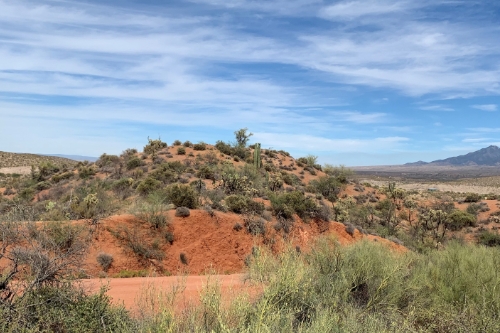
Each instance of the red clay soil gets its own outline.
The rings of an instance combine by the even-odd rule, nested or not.
[[[84,288],[90,292],[98,292],[102,285],[109,288],[106,294],[110,297],[113,303],[119,305],[123,304],[126,308],[134,313],[138,311],[137,307],[141,305],[141,299],[148,295],[148,292],[154,292],[154,297],[164,294],[172,293],[174,289],[179,290],[175,297],[175,309],[183,309],[192,304],[198,304],[200,301],[200,296],[204,289],[208,284],[212,285],[216,284],[220,286],[220,290],[223,297],[223,303],[228,302],[236,296],[246,292],[250,297],[255,295],[262,289],[257,286],[244,281],[245,274],[235,274],[231,275],[179,276],[161,277],[145,277],[122,279],[124,278],[104,279],[91,279],[82,281]]]
[[[273,227],[275,221],[267,222],[268,231],[265,237],[260,236],[256,237],[249,234],[244,229],[237,231],[233,228],[235,224],[245,225],[240,215],[229,213],[215,212],[214,218],[205,210],[191,210],[191,216],[184,218],[174,216],[174,211],[170,211],[171,225],[169,229],[174,235],[174,241],[172,245],[166,242],[163,233],[150,228],[146,223],[138,221],[133,215],[122,215],[112,217],[104,221],[95,237],[83,266],[89,277],[99,277],[102,273],[96,259],[99,253],[104,252],[112,255],[114,260],[112,265],[108,272],[108,276],[112,276],[124,270],[132,271],[147,270],[161,274],[168,274],[177,275],[186,273],[192,275],[211,273],[226,274],[241,273],[245,267],[244,260],[251,252],[253,246],[268,245],[273,251],[278,252],[284,247],[283,232],[276,232]],[[289,237],[293,245],[306,249],[316,237],[322,234],[333,234],[341,245],[347,245],[355,241],[365,238],[377,240],[388,245],[397,250],[403,250],[403,247],[379,237],[363,235],[357,229],[352,236],[346,232],[344,224],[333,222],[311,221],[305,224],[296,216],[296,221]],[[121,228],[136,231],[140,239],[150,244],[156,240],[161,245],[160,249],[165,252],[166,258],[161,262],[154,260],[141,260],[111,233]],[[188,261],[187,265],[183,264],[179,258],[183,252]]]

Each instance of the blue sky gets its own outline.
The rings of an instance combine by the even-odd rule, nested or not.
[[[453,156],[500,143],[500,4],[495,1],[453,0],[364,0],[342,1],[302,0],[212,0],[168,1],[108,0],[94,1],[0,0],[0,151],[71,154],[98,156],[103,152],[118,153],[129,147],[141,148],[149,137],[160,137],[169,143],[176,139],[213,143],[217,140],[232,141],[234,130],[247,126],[254,134],[252,142],[261,142],[264,148],[285,149],[297,157],[310,153],[318,156],[322,163],[354,165],[395,164]]]

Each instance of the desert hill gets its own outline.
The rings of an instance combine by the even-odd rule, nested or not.
[[[428,163],[421,161],[410,163],[404,165],[411,166],[478,166],[500,166],[500,148],[496,146],[492,145],[491,146],[463,155],[448,158],[440,160],[436,160]]]
[[[257,145],[232,145],[219,141],[215,145],[175,141],[171,146],[160,140],[149,140],[142,152],[127,148],[120,156],[104,154],[94,163],[88,161],[58,166],[43,160],[35,171],[24,176],[0,175],[0,221],[36,221],[60,235],[59,225],[72,221],[78,232],[91,238],[90,247],[85,256],[82,276],[96,277],[101,274],[119,277],[149,274],[153,271],[162,274],[175,274],[182,272],[201,274],[212,268],[219,272],[238,273],[245,269],[245,261],[254,246],[266,246],[276,253],[289,241],[300,249],[307,249],[309,243],[321,235],[331,235],[344,245],[363,239],[374,240],[402,250],[396,235],[403,235],[414,228],[418,206],[423,212],[431,205],[446,207],[447,211],[467,209],[455,203],[436,203],[424,194],[409,194],[403,191],[377,187],[357,181],[349,169],[317,164],[315,156],[295,158],[285,151],[262,149]],[[426,235],[423,239],[430,243],[436,242],[429,230],[420,231]],[[407,197],[414,203],[408,211],[403,202]],[[496,213],[496,206],[489,202],[488,210]],[[481,219],[490,219],[489,213],[483,213]]]
[[[16,153],[6,152],[0,151],[0,169],[5,168],[11,168],[26,167],[37,166],[43,163],[50,163],[59,166],[67,165],[69,167],[74,166],[77,162],[74,160],[67,158],[55,156],[51,156],[32,154],[20,153]]]

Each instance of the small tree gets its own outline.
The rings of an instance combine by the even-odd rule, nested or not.
[[[234,132],[236,140],[237,146],[242,147],[246,147],[247,143],[248,143],[249,139],[253,134],[254,133],[248,133],[248,128],[243,128]]]

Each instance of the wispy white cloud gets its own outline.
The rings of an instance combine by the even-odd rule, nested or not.
[[[463,139],[462,142],[467,143],[478,143],[486,141],[490,141],[492,139],[488,138],[465,138],[467,139]]]
[[[387,120],[387,113],[364,113],[353,111],[336,111],[331,113],[334,121],[343,121],[355,123],[360,124],[366,124],[379,123]]]
[[[322,8],[320,15],[323,17],[330,19],[354,19],[362,16],[388,14],[407,10],[414,6],[411,2],[407,1],[387,0],[383,1],[371,0],[365,1],[344,1]]]
[[[500,132],[500,127],[496,128],[492,127],[477,127],[475,128],[471,128],[467,129],[473,132],[486,133],[493,133]]]
[[[379,137],[371,139],[333,139],[311,135],[258,132],[254,134],[255,139],[263,144],[264,148],[268,146],[299,149],[302,151],[335,152],[382,152],[400,147],[410,139],[404,137]]]
[[[452,108],[447,106],[441,105],[432,105],[428,106],[424,106],[420,107],[421,110],[436,111],[445,111],[447,112],[452,111],[456,111]]]
[[[489,112],[497,111],[498,106],[495,104],[485,104],[483,105],[473,105],[472,107],[476,109],[478,109],[484,111],[491,111]]]

